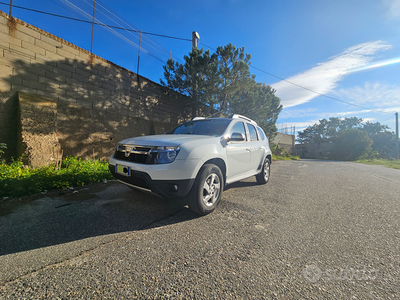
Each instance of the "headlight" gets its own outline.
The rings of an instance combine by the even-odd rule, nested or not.
[[[176,147],[170,146],[168,147],[156,147],[151,150],[151,163],[155,164],[159,164],[172,163],[176,158],[180,150],[180,147]]]

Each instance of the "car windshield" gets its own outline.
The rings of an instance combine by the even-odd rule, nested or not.
[[[200,135],[221,136],[225,131],[231,120],[229,119],[206,119],[200,120],[190,121],[176,127],[165,133],[167,134],[191,134]]]

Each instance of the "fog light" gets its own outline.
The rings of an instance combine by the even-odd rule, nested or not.
[[[178,185],[174,185],[173,187],[175,191],[178,191],[179,188]]]

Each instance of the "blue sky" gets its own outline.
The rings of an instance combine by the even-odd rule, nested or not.
[[[231,43],[237,47],[245,47],[245,52],[251,54],[251,65],[266,72],[252,68],[251,72],[256,75],[256,80],[272,86],[284,107],[278,121],[278,128],[295,126],[297,132],[323,118],[356,116],[371,121],[386,124],[394,131],[394,112],[400,112],[400,0],[279,0],[206,0],[200,1],[96,0],[96,19],[105,24],[190,40],[192,31],[196,31],[200,34],[199,48],[212,49]],[[191,41],[181,40],[143,34],[139,74],[158,83],[163,76],[163,67],[170,54],[180,62],[191,49]],[[98,55],[130,70],[137,72],[139,34],[95,26],[93,52]],[[90,50],[91,25],[47,15],[40,14],[13,7],[14,16],[85,49]],[[85,20],[91,20],[94,0],[12,0],[14,5]],[[0,9],[8,13],[10,7],[0,4]],[[4,4],[10,0],[0,0]]]

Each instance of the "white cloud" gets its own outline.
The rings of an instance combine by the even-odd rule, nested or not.
[[[300,117],[306,117],[319,118],[316,120],[323,119],[328,119],[332,117],[343,118],[348,117],[352,117],[357,116],[362,117],[362,115],[366,114],[370,115],[372,111],[374,114],[378,113],[387,114],[391,114],[400,111],[400,106],[396,107],[381,108],[373,109],[355,110],[349,111],[327,112],[323,112],[315,110],[311,110],[308,112],[305,110],[299,110],[295,109],[291,110],[283,110],[279,117],[280,120],[290,119]]]
[[[363,118],[363,123],[369,122],[373,122],[377,119],[373,118],[365,118],[364,120]]]
[[[387,14],[390,18],[397,19],[399,16],[400,18],[400,0],[384,0],[383,3],[385,7],[387,10]]]
[[[327,94],[337,87],[337,82],[341,81],[350,71],[365,66],[373,59],[373,55],[377,52],[390,49],[392,46],[382,41],[375,41],[373,42],[365,43],[354,46],[347,49],[339,55],[332,57],[327,61],[319,64],[311,69],[299,74],[292,76],[285,81],[281,81],[271,85],[276,90],[276,94],[281,100],[282,105],[286,108],[299,105],[308,102],[320,94]]]
[[[363,87],[357,86],[350,88],[344,89],[340,89],[334,92],[335,95],[348,102],[369,107],[384,109],[387,109],[391,107],[398,106],[400,102],[400,86],[384,84],[377,82],[374,83],[366,82]]]
[[[279,116],[280,119],[295,118],[310,116],[314,116],[319,114],[317,108],[308,108],[306,109],[283,109]]]
[[[301,131],[305,129],[310,126],[315,125],[313,124],[318,123],[318,119],[314,119],[316,120],[312,120],[303,122],[296,122],[278,123],[277,125],[278,131],[282,132],[285,128],[288,128],[288,132],[290,133],[293,126],[296,132]]]

